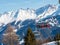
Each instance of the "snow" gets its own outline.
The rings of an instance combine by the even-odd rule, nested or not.
[[[0,19],[0,23],[6,24],[13,21],[13,17],[11,16],[11,12],[8,12],[8,13],[1,15]]]
[[[38,22],[40,19],[43,19],[49,16],[52,16],[53,13],[56,12],[57,9],[59,8],[55,6],[49,7],[47,10],[44,11],[42,14],[38,15],[35,14],[35,10],[32,9],[20,9],[16,11],[13,11],[13,12],[8,12],[8,13],[3,14],[0,16],[0,28],[1,28],[1,26],[5,26],[6,24],[10,23],[10,22],[17,21],[15,22],[15,25],[18,21],[22,21],[17,25],[19,28],[20,29],[21,27],[27,26],[27,25],[21,25],[23,21],[27,20],[27,19],[36,19],[36,22]],[[48,22],[50,25],[55,26],[55,25],[58,25],[58,27],[60,27],[60,25],[58,25],[58,20],[56,19],[51,18],[51,19],[47,19],[46,22]],[[42,45],[46,45],[47,44],[47,45],[55,45],[55,42],[54,41],[53,42],[46,43]],[[21,40],[20,42],[20,44],[24,43],[24,39]],[[17,32],[17,29],[13,30],[14,32]],[[34,33],[38,31],[34,31]],[[23,32],[23,36],[25,36]],[[3,35],[7,35],[7,34],[3,34]],[[36,35],[40,35],[40,34],[36,34]],[[31,22],[27,24],[30,24]],[[0,33],[2,30],[0,30]],[[16,15],[16,17],[14,17]],[[60,15],[60,12],[59,15]],[[17,12],[18,12],[18,13]],[[17,13],[17,14],[16,14]]]
[[[54,6],[53,7],[49,7],[48,10],[46,10],[35,19],[38,21],[40,21],[37,19],[42,19],[48,17],[46,16],[51,16],[53,13],[57,11],[58,7]]]
[[[0,16],[0,25],[2,22],[3,24],[7,24],[14,21],[14,20],[16,20],[16,24],[18,21],[23,21],[28,19],[35,19],[36,17],[35,11],[33,9],[28,9],[28,10],[27,9],[20,9],[16,11],[7,12],[7,13],[5,13]],[[15,15],[16,15],[16,18]],[[18,12],[18,13],[17,12]],[[16,14],[17,13],[17,14]]]
[[[18,26],[20,28],[27,25],[23,25],[21,26],[22,22],[28,19],[37,19],[35,20],[37,23],[39,20],[43,19],[49,16],[52,16],[53,13],[56,12],[57,9],[59,8],[57,6],[53,6],[48,8],[49,8],[42,13],[43,14],[37,15],[35,14],[35,10],[32,9],[20,9],[16,11],[12,11],[7,13],[5,13],[0,16],[0,26],[5,26],[7,24],[13,22],[13,21],[17,21],[15,22],[15,25],[18,21],[22,21],[18,24]],[[53,18],[48,20],[46,20],[46,22],[49,22],[50,25],[52,25],[52,26],[57,25],[58,23],[57,19],[54,19]],[[58,27],[60,27],[59,25]],[[17,16],[15,17],[15,16]],[[17,12],[18,12],[18,13]],[[17,14],[16,14],[17,13]],[[16,30],[15,31],[16,31]]]
[[[53,26],[54,26],[54,24],[50,22],[48,23]]]
[[[23,44],[24,43],[24,39],[22,39],[19,44]]]
[[[44,45],[56,45],[56,42],[54,41],[52,42],[41,44]]]
[[[35,13],[35,10],[31,9],[20,9],[16,11],[12,11],[7,13],[2,14],[2,16],[0,18],[0,23],[7,24],[15,20],[16,20],[16,24],[18,21],[23,21],[29,19],[36,19],[36,23],[37,22],[41,19],[46,18],[46,17],[51,15],[56,11],[58,7],[57,6],[54,6],[50,7],[41,14],[37,16]],[[16,16],[16,17],[13,16],[17,15]],[[16,13],[17,13],[17,14],[16,15]]]
[[[29,10],[25,10],[21,9],[17,12],[19,12],[16,20],[18,21],[21,20],[23,21],[27,19],[35,19],[36,17],[36,15],[33,11]]]
[[[52,18],[45,20],[47,22],[51,25],[53,26],[57,25],[56,26],[59,24],[57,19],[52,17]]]
[[[12,30],[15,32],[17,32],[17,29],[14,29],[16,30]]]

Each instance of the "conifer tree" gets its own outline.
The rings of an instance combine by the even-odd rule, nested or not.
[[[57,45],[60,45],[60,41],[59,43],[60,39],[60,35],[59,32],[56,36],[56,40],[57,42],[58,40]]]
[[[27,33],[24,39],[25,43],[25,45],[36,45],[36,42],[35,37],[30,27],[29,27],[27,31]]]

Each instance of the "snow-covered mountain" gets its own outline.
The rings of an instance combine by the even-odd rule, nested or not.
[[[23,37],[27,30],[28,26],[30,26],[32,28],[33,31],[37,30],[35,29],[36,28],[36,25],[35,24],[39,22],[48,22],[51,25],[51,28],[50,29],[52,31],[51,34],[55,35],[53,33],[55,33],[54,30],[57,32],[58,31],[59,32],[60,30],[59,29],[60,29],[60,6],[56,6],[56,5],[46,5],[47,6],[41,7],[41,8],[34,10],[34,9],[20,9],[16,11],[10,11],[10,12],[6,12],[3,14],[0,15],[0,34],[1,36],[0,36],[0,40],[5,30],[6,30],[8,24],[11,24],[17,30],[16,33],[19,34],[21,36],[21,41],[23,39]],[[54,28],[54,27],[56,27]],[[58,30],[57,30],[58,29]],[[57,30],[57,31],[56,31]],[[59,30],[59,31],[58,30]],[[44,33],[43,34],[44,34]]]
[[[36,15],[33,9],[20,9],[18,10],[13,12],[13,11],[5,13],[0,16],[0,23],[7,24],[14,21],[15,20],[17,21],[15,22],[22,21],[29,19],[35,19],[36,17]],[[2,20],[2,21],[1,22],[1,20]]]
[[[52,6],[53,5],[48,5],[44,7],[41,8],[43,9],[37,9],[36,12],[37,15],[39,15],[37,18],[37,19],[41,19],[40,20],[49,16],[52,16],[53,13],[57,11],[58,7],[54,5]],[[39,10],[41,11],[42,10],[44,12],[39,14],[38,14],[39,12]],[[46,8],[48,9],[45,9]]]

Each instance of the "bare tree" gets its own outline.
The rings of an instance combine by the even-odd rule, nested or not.
[[[5,32],[5,34],[3,36],[3,41],[2,39],[3,44],[8,45],[19,45],[19,36],[12,30],[14,30],[13,26],[12,28],[10,24]]]

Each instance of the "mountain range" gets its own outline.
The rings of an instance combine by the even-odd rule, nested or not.
[[[10,24],[14,27],[16,32],[20,37],[21,38],[20,41],[21,41],[20,44],[23,42],[23,39],[27,31],[27,28],[30,27],[31,27],[31,28],[33,32],[36,31],[37,33],[36,29],[36,25],[37,23],[48,22],[48,23],[50,26],[49,30],[47,30],[47,27],[45,31],[49,31],[46,33],[50,32],[52,33],[50,33],[52,37],[53,36],[57,33],[60,33],[60,6],[52,5],[48,4],[50,5],[47,5],[43,7],[36,9],[37,10],[26,8],[28,9],[22,9],[22,8],[16,11],[5,12],[2,14],[0,14],[0,41],[2,39],[4,32],[7,28],[8,26],[6,25]],[[42,35],[47,38],[46,35],[48,34],[45,34],[43,29],[42,28],[40,32],[42,32]],[[37,28],[37,30],[38,30],[38,29]]]

